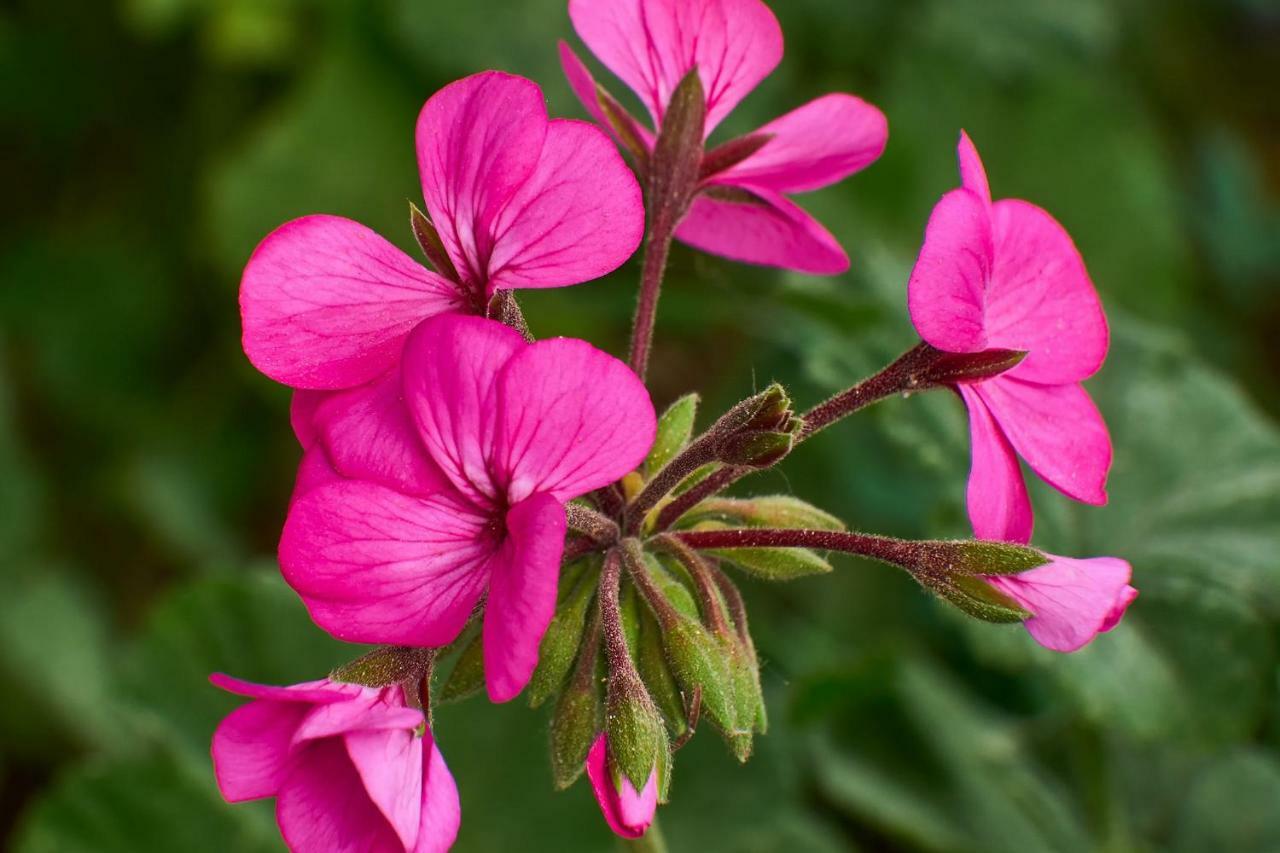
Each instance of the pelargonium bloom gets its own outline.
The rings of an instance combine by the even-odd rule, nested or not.
[[[1113,455],[1106,424],[1081,383],[1101,367],[1108,348],[1108,328],[1101,304],[1078,251],[1064,228],[1042,209],[1017,198],[992,201],[983,165],[969,137],[962,132],[958,152],[962,186],[944,195],[931,214],[921,252],[910,278],[908,298],[912,322],[924,341],[943,351],[966,353],[995,348],[1026,351],[1024,360],[1006,373],[979,383],[957,386],[969,412],[973,454],[967,494],[968,510],[975,534],[984,539],[1029,542],[1033,526],[1032,510],[1018,460],[1020,455],[1042,479],[1073,499],[1098,506],[1107,502],[1105,483]]]
[[[420,710],[406,705],[399,685],[380,690],[324,680],[283,687],[263,686],[214,673],[210,680],[224,690],[253,699],[227,716],[214,733],[211,749],[217,783],[229,803],[275,797],[278,824],[290,849],[302,853],[377,851],[384,853],[433,853],[450,849],[460,825],[459,799],[455,784]]]
[[[311,215],[285,224],[261,241],[245,269],[240,290],[244,349],[251,362],[269,377],[298,389],[336,390],[357,387],[385,375],[398,364],[405,336],[423,319],[448,312],[482,313],[497,290],[567,286],[599,278],[622,264],[635,250],[643,234],[643,201],[635,178],[605,134],[586,122],[548,118],[541,90],[531,80],[490,70],[447,85],[426,102],[416,124],[416,147],[424,199],[447,260],[439,271],[428,270],[366,226],[337,216]]]
[[[591,747],[586,760],[585,767],[594,794],[609,828],[623,838],[633,839],[643,836],[653,820],[658,800],[658,780],[657,767],[653,770],[642,791],[637,791],[625,774],[612,774],[608,766],[608,753],[605,733],[601,733]]]
[[[283,533],[279,555],[286,580],[300,593],[316,623],[340,639],[356,642],[437,647],[456,639],[484,595],[484,666],[490,698],[505,702],[519,693],[535,668],[541,639],[553,614],[566,526],[566,502],[620,479],[643,461],[655,437],[656,417],[646,389],[625,364],[580,340],[550,339],[527,344],[511,327],[483,318],[452,314],[425,321],[410,336],[396,387],[381,383],[377,393],[392,403],[355,410],[342,409],[329,426],[344,480],[332,476],[295,496]]]
[[[1113,557],[1078,559],[1053,556],[1046,565],[1017,574],[985,577],[988,583],[1015,601],[1033,615],[1023,623],[1034,639],[1047,648],[1062,652],[1074,652],[1090,642],[1097,634],[1107,632],[1117,625],[1128,606],[1138,595],[1137,589],[1130,585],[1131,569],[1129,562]]]
[[[675,236],[700,250],[737,260],[820,274],[837,274],[849,268],[848,257],[832,235],[787,196],[826,187],[866,167],[881,155],[887,140],[887,122],[880,110],[852,95],[839,93],[822,96],[771,122],[751,134],[764,144],[744,158],[703,176],[702,188]],[[598,59],[633,90],[647,108],[655,128],[660,128],[673,90],[688,72],[697,67],[706,97],[706,136],[780,63],[784,38],[775,16],[761,0],[570,0],[569,13],[577,33]],[[561,44],[561,60],[572,88],[593,118],[608,127],[591,73],[567,45]],[[652,150],[654,134],[640,127],[641,143]],[[704,161],[704,169],[717,160],[713,150]]]

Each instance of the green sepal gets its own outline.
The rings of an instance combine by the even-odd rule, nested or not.
[[[690,581],[685,571],[678,561],[668,555],[655,555],[645,551],[644,557],[650,578],[666,600],[682,615],[695,619],[699,618],[699,609],[695,598],[688,585]]]
[[[483,655],[483,638],[482,631],[477,630],[472,638],[467,642],[458,656],[448,677],[436,695],[437,701],[444,703],[460,701],[478,693],[484,688],[485,682]]]
[[[687,695],[692,695],[696,689],[701,691],[701,714],[728,737],[738,732],[734,686],[729,663],[717,639],[699,623],[691,619],[680,618],[664,631],[663,643],[670,669],[682,691]]]
[[[692,437],[700,397],[695,392],[684,396],[672,403],[659,419],[654,444],[644,464],[646,475],[651,476],[658,471],[688,445]]]
[[[334,670],[329,677],[334,681],[360,685],[372,688],[379,688],[420,678],[430,668],[437,650],[431,649],[397,646],[385,646],[376,649]]]
[[[587,755],[599,732],[602,703],[598,684],[595,679],[575,679],[561,693],[553,714],[549,731],[550,760],[555,788],[562,790],[570,786],[583,772]]]
[[[636,658],[637,668],[666,725],[669,736],[674,740],[684,736],[688,730],[688,725],[683,698],[668,665],[663,648],[661,630],[652,615],[646,611],[641,614],[640,640]]]
[[[623,689],[610,689],[605,725],[611,769],[625,776],[638,791],[643,790],[652,772],[662,769],[670,750],[666,728],[658,711],[648,694],[632,672],[630,685]]]
[[[529,682],[528,697],[531,709],[539,707],[559,691],[570,671],[577,656],[597,586],[598,573],[593,566],[586,571],[573,573],[577,580],[558,607],[555,616],[544,634],[539,653],[538,664]],[[582,560],[584,564],[592,561]]]
[[[997,590],[989,583],[977,576],[957,575],[937,589],[938,594],[966,613],[981,620],[994,623],[1016,623],[1024,621],[1032,615],[1011,598]]]

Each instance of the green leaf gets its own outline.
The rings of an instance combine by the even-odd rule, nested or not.
[[[1199,853],[1203,851],[1230,851],[1234,853],[1269,853],[1280,849],[1280,766],[1275,755],[1258,751],[1242,751],[1235,754],[1223,756],[1202,770],[1195,779],[1179,811],[1171,849],[1176,853]]]
[[[680,398],[670,405],[658,421],[657,431],[653,446],[645,462],[646,475],[651,476],[662,468],[688,444],[692,436],[700,398],[695,392]]]

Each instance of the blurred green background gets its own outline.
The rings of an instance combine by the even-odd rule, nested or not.
[[[1115,337],[1109,364],[1090,386],[1111,426],[1117,450],[1109,508],[1087,510],[1039,488],[1037,544],[1059,553],[1130,558],[1142,594],[1119,629],[1068,658],[1039,650],[1019,629],[970,624],[886,568],[838,557],[835,575],[779,586],[745,583],[773,720],[751,763],[738,767],[709,730],[680,753],[664,826],[674,851],[1280,851],[1280,227],[1280,5],[1265,0],[778,0],[788,51],[780,68],[728,121],[739,132],[831,89],[857,92],[885,109],[892,129],[887,154],[863,175],[804,200],[850,250],[853,271],[831,280],[758,270],[678,250],[660,318],[653,384],[658,405],[699,387],[709,414],[776,377],[806,405],[870,372],[914,341],[904,308],[906,279],[931,204],[956,182],[952,148],[961,125],[977,140],[998,196],[1028,197],[1052,211],[1074,235],[1108,307]],[[357,218],[410,249],[405,200],[420,198],[411,135],[420,103],[444,82],[492,66],[538,79],[557,114],[580,116],[557,66],[555,41],[572,33],[561,0],[342,2],[338,0],[19,0],[0,6],[0,222],[0,837],[16,852],[278,850],[269,805],[224,806],[212,783],[206,744],[215,722],[235,704],[203,681],[213,668],[277,683],[313,678],[353,654],[315,630],[271,563],[298,453],[286,417],[288,392],[254,372],[239,351],[236,297],[240,269],[258,239],[293,216],[323,211]],[[803,447],[780,472],[743,484],[747,492],[791,491],[865,529],[909,536],[965,535],[966,424],[958,402],[944,393],[889,402]],[[545,757],[545,712],[474,701],[440,710],[436,732],[463,793],[462,850],[609,850],[612,842],[584,785],[553,794]],[[637,272],[634,262],[603,282],[525,298],[534,333],[579,335],[618,353],[624,346]]]

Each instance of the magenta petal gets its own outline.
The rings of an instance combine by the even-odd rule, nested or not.
[[[646,388],[626,364],[583,341],[563,338],[539,341],[518,352],[501,372],[498,382],[498,420],[495,465],[505,480],[508,499],[515,503],[536,492],[544,492],[564,503],[617,480],[640,465],[651,447],[656,430],[656,416]]]
[[[487,582],[485,565],[493,549],[487,530],[488,519],[455,497],[444,493],[423,498],[406,496],[374,483],[342,482],[325,485],[300,497],[290,509],[278,551],[284,579],[301,595],[315,623],[336,637],[351,642],[438,646],[451,642],[465,625]]]
[[[1138,593],[1129,584],[1132,569],[1126,561],[1109,557],[1082,559],[1054,557],[1049,564],[1020,574],[986,577],[989,583],[1015,600],[1033,615],[1024,622],[1035,641],[1047,648],[1062,652],[1076,651],[1091,641],[1096,634],[1114,627],[1125,609]]]
[[[1080,385],[1044,386],[1009,377],[998,377],[980,384],[976,389],[1016,451],[1041,478],[1070,497],[1089,504],[1101,505],[1107,502],[1105,483],[1112,460],[1112,448],[1106,425],[1089,395]]]
[[[592,119],[607,130],[617,140],[611,125],[600,106],[598,98],[596,81],[590,71],[568,44],[561,39],[559,46],[562,68],[573,92]],[[654,138],[651,131],[637,123],[636,128],[646,149],[652,149]]]
[[[974,193],[989,206],[992,200],[987,177],[983,164],[973,143],[965,131],[961,130],[960,138],[957,148],[957,158],[963,187]]]
[[[417,844],[421,821],[423,770],[423,739],[407,729],[353,731],[343,736],[347,751],[369,797],[395,831],[405,850],[412,850]]]
[[[924,242],[908,283],[908,305],[913,325],[924,340],[938,349],[951,352],[972,352],[987,348],[985,325],[985,293],[993,262],[992,230],[987,208],[977,196],[964,188],[947,192],[933,209],[926,229]]]
[[[326,484],[339,481],[343,479],[333,467],[323,447],[317,446],[306,451],[299,465],[292,494],[290,498],[290,504],[298,500],[301,496],[314,489]]]
[[[1109,335],[1104,312],[1081,257],[1067,232],[1046,211],[1021,200],[1000,200],[991,207],[995,246],[995,260],[987,293],[986,322],[989,346],[1029,351],[1027,357],[1008,375],[1029,381],[1050,384],[1078,382],[1093,374],[1101,366],[1108,348]]]
[[[513,355],[527,346],[517,331],[498,322],[477,317],[455,315],[422,324],[410,337],[405,350],[403,374],[404,396],[424,444],[435,463],[464,495],[483,506],[495,501],[499,486],[493,482],[491,470],[496,415],[495,390],[498,374]]]
[[[619,785],[615,786],[607,765],[607,746],[606,737],[602,732],[590,748],[586,762],[586,771],[594,793],[607,824],[614,833],[624,838],[634,839],[643,836],[653,819],[657,803],[657,773],[654,769],[642,792],[636,792],[629,779],[622,777]]]
[[[488,263],[489,291],[508,288],[553,287],[578,283],[604,276],[626,261],[638,247],[644,231],[644,205],[640,187],[614,145],[600,129],[583,121],[559,120],[550,122],[539,161],[531,175],[491,224],[494,242]]]
[[[313,419],[334,469],[344,478],[375,481],[407,494],[425,495],[447,488],[449,481],[432,461],[423,445],[402,398],[401,370],[397,367],[375,381],[355,389],[330,395],[316,408]]]
[[[638,95],[654,119],[656,125],[665,105],[649,43],[645,35],[645,24],[641,0],[570,0],[568,10],[574,27],[579,36],[595,56]],[[570,82],[578,92],[581,82],[574,82],[574,74],[570,72]],[[578,96],[587,104],[582,92]],[[590,97],[594,103],[594,92]]]
[[[835,93],[823,96],[800,107],[773,121],[755,132],[773,136],[760,150],[737,165],[719,174],[717,180],[752,184],[783,193],[806,192],[830,185],[866,167],[880,156],[886,145],[888,133],[887,120],[880,110],[852,95]]]
[[[289,415],[291,426],[299,442],[304,449],[309,449],[318,436],[314,424],[314,415],[317,408],[328,397],[328,392],[308,390],[295,390],[291,398]]]
[[[962,385],[957,387],[969,411],[972,451],[972,463],[967,490],[968,513],[976,538],[990,540],[1026,543],[1031,540],[1034,518],[1023,475],[1013,448],[996,423],[979,393],[970,386]]]
[[[234,694],[256,699],[265,699],[277,701],[321,704],[346,701],[361,694],[362,688],[355,685],[341,684],[325,679],[282,687],[245,681],[222,673],[212,673],[209,677],[210,682],[221,689]]]
[[[487,260],[493,245],[491,228],[494,218],[536,168],[549,123],[541,91],[531,80],[500,72],[490,71],[469,76],[446,86],[426,101],[416,126],[416,144],[424,197],[429,213],[459,274],[470,284],[482,283],[486,280]]]
[[[402,698],[397,698],[395,703],[388,703],[377,690],[370,688],[359,688],[362,693],[349,701],[330,703],[313,707],[299,726],[294,735],[294,745],[302,745],[309,741],[319,740],[361,731],[411,730],[422,724],[423,716],[420,710],[404,705]]]
[[[518,695],[528,681],[537,663],[541,639],[554,614],[560,561],[563,552],[566,523],[564,506],[548,494],[537,494],[514,505],[506,516],[507,537],[501,551],[491,560],[491,575],[483,627],[484,665],[488,694],[493,702],[506,702]]]
[[[417,844],[413,849],[413,853],[444,853],[452,847],[457,835],[461,820],[459,796],[455,782],[431,733],[428,729],[424,735],[424,750],[428,756],[423,766],[421,818]]]
[[[276,815],[283,836],[291,851],[298,853],[403,853],[404,849],[394,830],[368,796],[362,781],[340,740],[330,739],[310,744],[293,765],[278,795]]]
[[[216,779],[223,796],[229,802],[237,802],[275,795],[284,779],[291,751],[294,733],[311,706],[303,702],[288,702],[262,699],[251,702],[233,711],[220,724],[213,735],[211,751]]]
[[[849,259],[834,237],[809,214],[785,197],[766,188],[742,185],[729,188],[745,190],[755,200],[747,201],[718,200],[705,195],[697,195],[688,215],[677,230],[676,236],[685,243],[706,252],[739,261],[789,269],[816,275],[837,275],[849,268]]]
[[[383,372],[397,360],[403,338],[421,319],[457,308],[459,295],[451,283],[421,266],[380,236],[361,224],[335,216],[308,216],[285,224],[266,237],[254,252],[244,271],[240,293],[244,349],[251,362],[269,377],[296,388],[337,389],[362,384]]]

